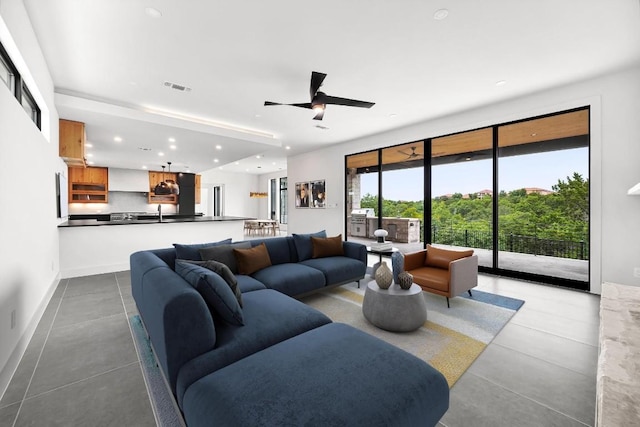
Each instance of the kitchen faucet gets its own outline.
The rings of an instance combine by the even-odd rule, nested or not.
[[[159,204],[157,210],[158,210],[159,222],[162,222],[162,206],[163,205]]]

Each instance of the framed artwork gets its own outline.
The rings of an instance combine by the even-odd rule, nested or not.
[[[295,183],[295,208],[326,208],[326,199],[325,180],[315,180],[317,181],[301,182]]]
[[[310,204],[310,191],[309,193],[310,186],[310,182],[297,182],[295,185],[295,204],[296,208],[309,208]]]
[[[326,197],[325,180],[311,181],[311,199],[310,208],[326,208]]]

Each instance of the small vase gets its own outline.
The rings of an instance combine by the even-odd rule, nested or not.
[[[378,268],[375,273],[375,280],[380,289],[388,289],[392,283],[393,279],[393,275],[391,271],[387,265],[383,260],[381,264]]]
[[[398,284],[401,288],[402,289],[406,290],[410,289],[413,283],[413,275],[406,271],[402,271],[402,272],[398,274]]]

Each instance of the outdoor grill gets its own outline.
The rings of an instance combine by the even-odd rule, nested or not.
[[[358,237],[367,237],[367,225],[368,221],[367,218],[374,217],[374,210],[371,208],[363,208],[361,209],[356,209],[352,210],[351,215],[351,236]]]

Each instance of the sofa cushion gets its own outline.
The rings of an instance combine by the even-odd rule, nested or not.
[[[233,274],[238,274],[237,264],[233,249],[246,249],[251,248],[251,242],[238,242],[225,245],[219,245],[203,248],[199,250],[200,255],[202,260],[215,260],[224,264],[227,265]]]
[[[295,246],[292,237],[277,237],[275,238],[267,238],[263,240],[251,241],[252,245],[255,246],[259,245],[260,243],[264,243],[267,248],[272,265],[294,262],[296,261]]]
[[[212,313],[217,315],[227,322],[234,325],[243,325],[243,319],[242,310],[234,294],[224,280],[217,274],[203,267],[193,264],[181,261],[176,261],[176,272],[195,288],[202,296]]]
[[[222,277],[229,286],[233,292],[240,306],[242,307],[242,297],[241,293],[236,276],[232,273],[229,267],[223,263],[213,260],[196,261],[194,260],[175,260],[193,264],[201,266],[205,268],[214,272]]]
[[[268,251],[264,243],[258,245],[248,249],[233,249],[235,255],[238,267],[238,274],[249,275],[266,267],[271,266],[271,262]]]
[[[235,275],[238,282],[238,286],[241,292],[244,293],[268,288],[261,282],[248,275]]]
[[[425,262],[425,266],[447,269],[449,268],[449,263],[455,260],[471,256],[474,252],[473,250],[457,251],[437,248],[427,244],[427,252]]]
[[[176,258],[182,259],[195,260],[202,260],[200,256],[199,250],[206,247],[216,246],[217,245],[230,244],[233,239],[229,238],[218,242],[207,243],[193,244],[182,244],[174,243],[173,245],[175,248],[176,254]]]
[[[292,235],[296,249],[298,261],[303,261],[311,258],[313,253],[313,249],[311,241],[311,236],[316,237],[327,238],[325,229],[320,231],[315,233],[309,234],[294,234]]]
[[[182,406],[186,424],[190,426],[237,426],[260,425],[283,426],[435,426],[449,407],[449,387],[444,376],[434,368],[416,357],[390,344],[347,325],[330,323],[269,347],[202,378],[189,387],[184,396]]]
[[[344,255],[343,245],[342,238],[341,234],[334,237],[324,238],[311,236],[312,248],[312,258],[320,258],[334,256],[340,256]]]
[[[327,282],[324,274],[318,270],[301,263],[290,263],[274,265],[258,271],[253,274],[253,277],[261,282],[271,289],[274,289],[289,296],[294,296],[302,294],[324,287]]]
[[[249,292],[243,295],[244,301],[243,313],[246,326],[241,327],[225,324],[216,327],[217,339],[215,348],[201,355],[186,363],[179,372],[176,388],[176,397],[181,407],[183,394],[191,384],[209,373],[214,372],[243,358],[287,339],[331,322],[327,316],[315,309],[301,302],[273,290],[266,289]],[[270,366],[264,365],[262,369],[269,370]],[[217,400],[219,396],[213,396],[212,400]],[[278,396],[272,396],[275,400]],[[208,420],[209,425],[213,424]]]
[[[322,272],[325,277],[327,284],[345,283],[349,281],[359,280],[365,276],[367,265],[359,260],[342,256],[330,257],[309,259],[300,263],[313,268]]]

